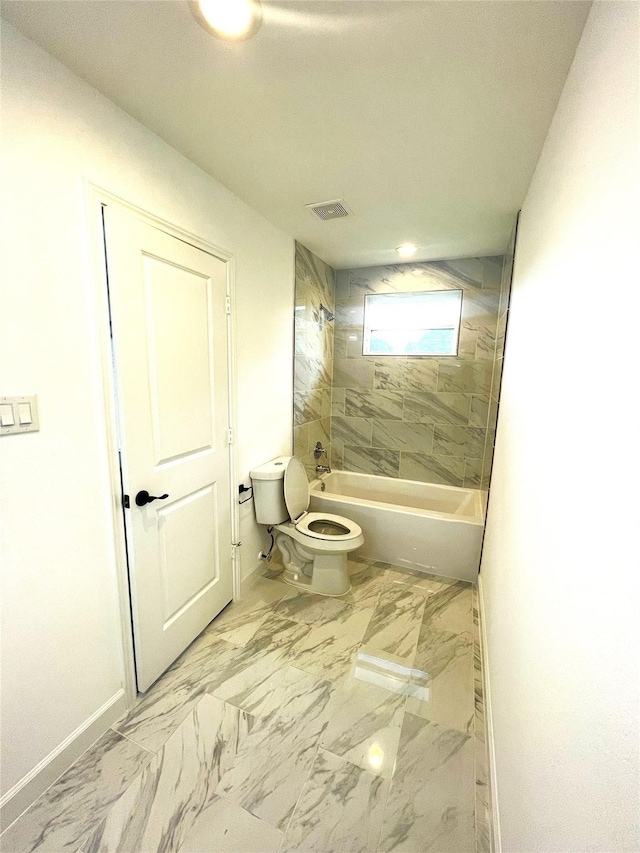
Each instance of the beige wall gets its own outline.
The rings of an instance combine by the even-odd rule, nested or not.
[[[488,646],[488,671],[501,847],[510,853],[608,851],[640,850],[639,681],[640,609],[638,539],[639,436],[638,369],[640,363],[638,126],[639,4],[604,2],[593,6],[525,202],[520,222],[486,537],[480,577]]]
[[[247,483],[250,467],[291,450],[293,241],[132,118],[3,21],[2,26],[2,153],[3,203],[0,354],[3,394],[38,394],[40,432],[3,437],[0,445],[2,480],[2,793],[21,797],[21,785],[40,763],[55,776],[74,756],[64,750],[66,738],[71,750],[92,720],[100,727],[122,696],[123,658],[114,551],[114,523],[108,467],[100,354],[101,334],[96,324],[95,285],[89,255],[85,181],[92,182],[226,250],[234,257],[236,294],[234,311],[237,328],[237,425],[238,475]],[[240,518],[243,574],[252,569],[265,542],[249,501]]]

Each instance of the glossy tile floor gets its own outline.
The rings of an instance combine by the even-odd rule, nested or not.
[[[230,605],[135,706],[77,761],[0,839],[4,853],[28,851],[142,853],[248,853],[417,851],[488,852],[489,846],[483,704],[475,590],[468,584],[407,572],[387,564],[352,560],[352,591],[341,598],[320,598],[284,585],[274,567],[252,587],[242,602]]]

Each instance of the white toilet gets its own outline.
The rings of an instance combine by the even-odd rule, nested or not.
[[[275,545],[281,553],[285,570],[283,577],[288,584],[322,595],[338,596],[348,592],[351,586],[347,567],[347,554],[364,544],[362,530],[356,523],[338,515],[307,512],[310,498],[307,474],[301,462],[295,457],[282,456],[272,460],[250,471],[257,522],[275,528]]]

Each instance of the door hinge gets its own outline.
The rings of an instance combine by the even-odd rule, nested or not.
[[[124,494],[123,497],[123,506],[126,510],[130,508],[130,499],[128,494]]]
[[[227,440],[229,445],[233,444],[233,430],[234,429],[230,428],[227,431]]]
[[[230,316],[231,310],[231,303],[230,296],[227,295],[225,298],[226,310],[226,314]]]

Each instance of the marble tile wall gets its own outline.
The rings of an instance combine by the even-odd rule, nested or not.
[[[333,346],[333,383],[331,401],[331,465],[338,469],[475,488],[487,488],[493,450],[508,296],[503,275],[503,256],[418,263],[340,271],[336,274],[335,328]],[[411,292],[461,288],[463,292],[462,319],[458,357],[383,357],[362,355],[364,298],[367,293]]]
[[[328,464],[331,452],[330,429],[331,393],[333,365],[334,324],[328,321],[320,306],[324,306],[333,314],[335,310],[335,277],[334,270],[302,245],[297,242],[295,261],[295,340],[294,367],[294,453],[304,464],[310,480],[315,478],[315,466],[319,463]],[[328,453],[318,461],[313,457],[313,449],[319,440]]]
[[[483,454],[481,485],[483,489],[488,489],[491,473],[494,451],[505,347],[505,342],[511,286],[513,272],[517,224],[517,219],[511,234],[509,245],[505,254],[503,263],[497,321],[490,394],[487,418],[487,429]]]

